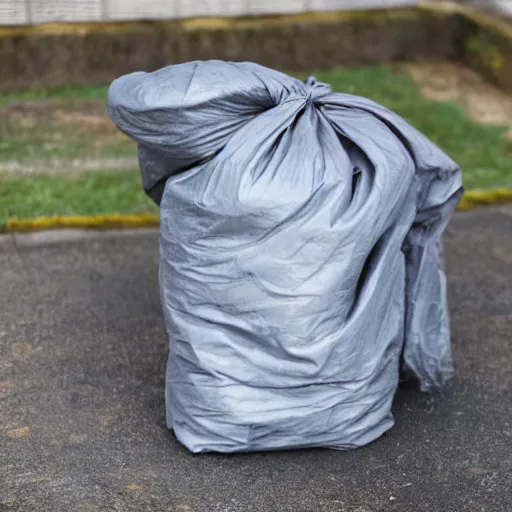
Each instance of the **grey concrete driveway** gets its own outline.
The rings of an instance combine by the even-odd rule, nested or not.
[[[151,231],[13,236],[0,238],[0,511],[75,512],[121,511],[210,512],[319,512],[434,511],[508,512],[512,511],[512,209],[482,211],[456,215],[445,238],[457,378],[441,395],[423,395],[411,386],[399,391],[394,408],[397,426],[385,436],[366,448],[348,452],[316,450],[223,456],[188,454],[166,429],[164,421],[164,370],[167,346],[157,287],[157,234]]]

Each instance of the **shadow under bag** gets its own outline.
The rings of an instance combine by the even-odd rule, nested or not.
[[[137,141],[144,189],[160,206],[160,284],[163,309],[171,342],[166,378],[167,424],[189,450],[227,452],[316,447],[340,449],[359,447],[376,439],[393,425],[391,406],[400,378],[416,378],[424,391],[443,385],[452,373],[445,276],[440,266],[440,238],[462,195],[461,170],[452,160],[399,116],[369,100],[351,95],[331,92],[330,87],[311,78],[304,82],[256,64],[204,61],[170,66],[152,73],[136,72],[115,80],[109,89],[108,107],[112,119],[121,130]]]

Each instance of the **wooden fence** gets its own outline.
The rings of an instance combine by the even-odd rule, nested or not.
[[[23,25],[53,23],[100,22],[131,20],[157,20],[215,16],[220,17],[253,16],[260,15],[283,14],[350,9],[388,8],[409,6],[417,4],[418,0],[0,0],[0,25]]]

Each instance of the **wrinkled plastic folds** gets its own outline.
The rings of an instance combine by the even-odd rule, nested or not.
[[[461,171],[451,159],[399,116],[366,98],[331,92],[330,87],[311,78],[304,82],[256,64],[207,61],[170,66],[152,73],[136,72],[114,80],[109,91],[109,113],[119,128],[137,141],[144,189],[160,206],[160,287],[165,320],[171,342],[166,377],[167,424],[189,450],[227,452],[313,447],[352,448],[372,442],[392,426],[391,404],[401,376],[419,379],[423,391],[441,386],[452,374],[445,276],[440,265],[440,238],[462,194]]]

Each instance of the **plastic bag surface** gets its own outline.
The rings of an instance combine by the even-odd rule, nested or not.
[[[160,206],[160,288],[170,347],[166,378],[167,424],[190,451],[230,452],[313,447],[354,448],[375,440],[393,425],[391,405],[401,375],[418,379],[423,390],[442,386],[452,373],[445,276],[440,266],[440,238],[463,193],[459,166],[399,116],[365,98],[330,91],[330,87],[311,78],[304,82],[256,64],[207,61],[170,66],[151,73],[137,72],[119,78],[109,87],[109,114],[120,129],[137,141],[144,189]]]

